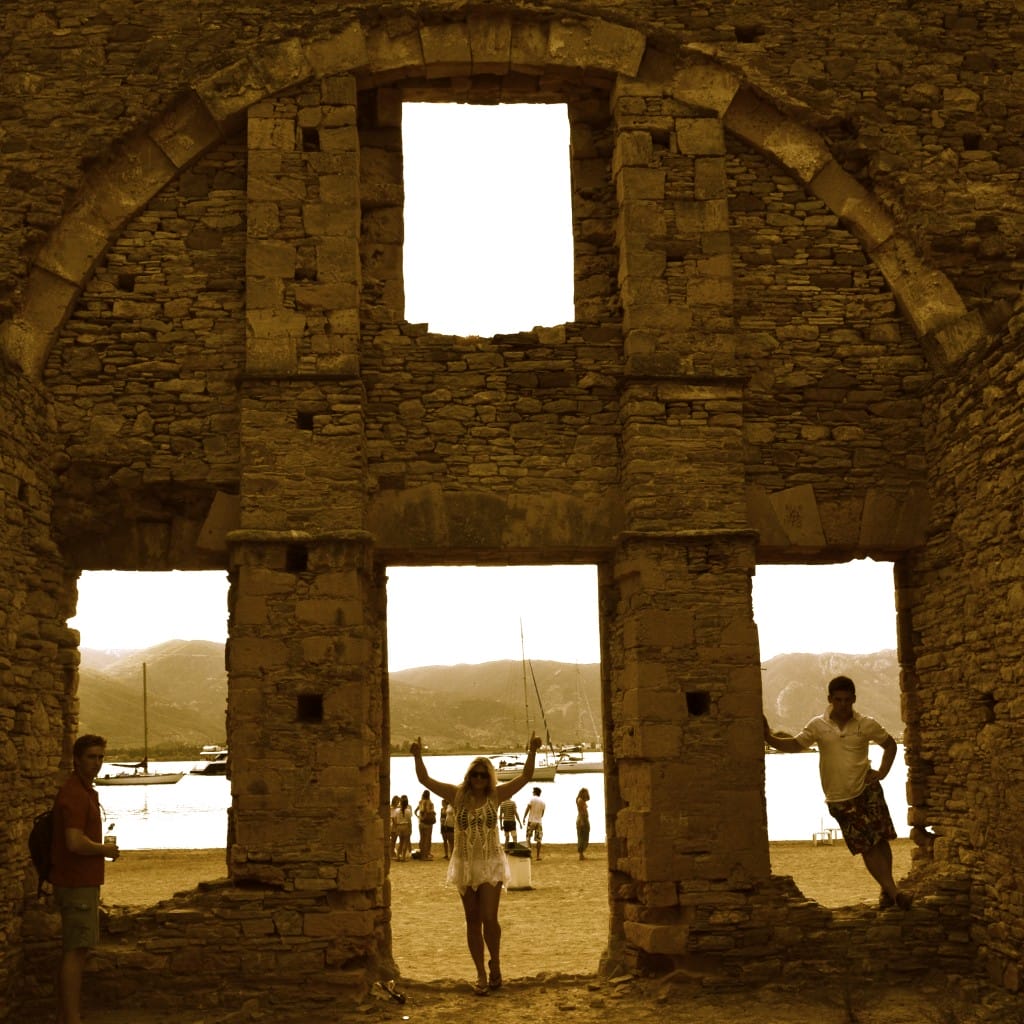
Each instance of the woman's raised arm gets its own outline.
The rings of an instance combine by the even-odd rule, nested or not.
[[[522,771],[516,778],[498,785],[495,790],[495,798],[499,802],[509,798],[531,781],[533,777],[536,755],[542,741],[536,734],[531,734],[528,746],[528,755]]]
[[[410,744],[410,751],[413,755],[417,779],[421,784],[434,793],[450,802],[454,800],[457,787],[452,784],[441,782],[430,777],[426,770],[422,755],[422,741],[419,737]]]

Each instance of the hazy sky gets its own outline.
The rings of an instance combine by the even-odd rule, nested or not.
[[[568,159],[568,120],[564,105],[407,104],[403,116],[406,202],[405,261],[407,319],[444,333],[489,335],[572,320],[572,254]],[[533,659],[589,663],[599,660],[595,567],[548,567],[391,569],[388,588],[390,668],[520,658],[520,619],[527,656]],[[790,651],[864,653],[895,647],[895,613],[891,565],[864,561],[843,566],[761,567],[754,578],[754,604],[763,660]],[[226,639],[226,579],[223,573],[111,573],[83,574],[76,620],[84,648],[139,649],[170,639]],[[466,240],[471,233],[483,233],[483,240]]]
[[[528,658],[586,663],[599,661],[596,569],[592,566],[556,566],[552,567],[467,567],[391,568],[388,583],[389,669],[521,658],[520,619]],[[789,652],[869,653],[895,647],[895,606],[891,564],[862,561],[834,566],[761,566],[754,579],[754,610],[760,637],[762,661]],[[78,614],[70,625],[80,631],[82,647],[98,649],[141,649],[169,639],[205,639],[223,642],[226,637],[226,575],[217,572],[167,573],[89,572],[80,577]]]

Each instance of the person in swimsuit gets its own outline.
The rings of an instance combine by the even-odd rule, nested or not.
[[[456,785],[435,780],[430,777],[423,761],[421,740],[417,739],[410,746],[419,782],[440,797],[453,805],[455,813],[454,845],[446,878],[459,889],[467,926],[467,944],[477,972],[474,992],[480,996],[501,986],[500,950],[501,930],[498,915],[501,893],[510,878],[508,863],[498,832],[499,805],[532,780],[536,753],[542,743],[539,737],[531,734],[526,762],[520,775],[499,785],[492,761],[482,756],[472,761],[462,782]],[[485,946],[489,957],[485,970]]]

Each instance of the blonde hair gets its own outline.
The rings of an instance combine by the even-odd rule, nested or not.
[[[497,778],[495,768],[489,759],[481,756],[472,761],[466,771],[463,781],[456,787],[455,805],[461,805],[466,792],[470,787],[470,776],[474,771],[485,770],[488,776],[487,797],[492,796],[497,787]]]

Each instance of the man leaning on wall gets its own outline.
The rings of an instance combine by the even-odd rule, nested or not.
[[[81,993],[85,965],[89,952],[99,942],[99,892],[104,880],[105,858],[116,860],[120,854],[116,844],[103,844],[101,809],[94,782],[104,762],[106,742],[101,736],[85,735],[77,739],[73,748],[73,772],[59,790],[54,807],[51,880],[62,921],[62,954],[57,977],[58,1024],[81,1024]]]
[[[893,878],[893,860],[890,842],[896,834],[880,783],[888,774],[897,752],[897,743],[877,721],[854,711],[856,686],[848,676],[837,676],[828,683],[828,712],[811,720],[796,737],[773,733],[766,718],[764,722],[764,740],[767,745],[782,752],[801,752],[816,744],[819,751],[819,771],[828,809],[839,825],[850,853],[861,855],[866,867],[881,888],[880,907],[897,906],[905,910],[911,906],[911,897],[899,890]],[[881,745],[883,753],[878,769],[872,768],[868,757],[871,742]]]

